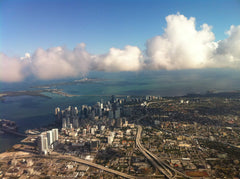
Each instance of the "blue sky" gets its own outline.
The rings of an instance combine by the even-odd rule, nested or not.
[[[9,82],[18,82],[31,77],[43,80],[47,80],[79,77],[87,74],[91,71],[100,71],[111,72],[153,70],[178,70],[212,68],[231,68],[240,69],[240,0],[115,0],[0,0],[0,81]]]
[[[203,0],[199,1],[185,0],[166,0],[161,1],[153,0],[91,0],[87,1],[61,0],[20,0],[2,0],[0,3],[0,13],[1,17],[0,28],[0,51],[10,56],[23,56],[25,52],[33,53],[36,49],[40,47],[44,49],[57,46],[65,46],[70,49],[74,48],[77,44],[83,42],[87,45],[87,49],[90,53],[99,54],[106,53],[111,47],[122,48],[126,45],[137,46],[144,51],[146,40],[155,36],[163,34],[163,30],[166,26],[165,17],[171,14],[175,14],[179,12],[188,18],[195,17],[197,30],[204,23],[213,26],[212,32],[215,34],[216,41],[226,38],[224,32],[228,30],[231,25],[240,25],[240,1],[234,0]]]

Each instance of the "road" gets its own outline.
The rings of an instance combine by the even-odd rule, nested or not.
[[[4,131],[4,132],[12,134],[23,137],[27,137],[27,135],[16,131],[4,128],[0,128],[0,130]]]
[[[150,152],[146,150],[142,145],[140,141],[141,137],[142,128],[139,124],[138,126],[138,131],[136,139],[136,144],[140,151],[150,162],[151,164],[152,162],[152,165],[156,168],[168,178],[172,178],[171,174],[170,174],[162,167],[155,161],[153,157],[151,157],[148,153]]]
[[[55,159],[59,159],[72,161],[83,164],[102,170],[106,171],[106,172],[114,174],[125,178],[132,179],[137,178],[135,177],[121,172],[108,168],[107,168],[101,165],[76,157],[68,155],[56,154],[58,155],[43,156],[45,155],[33,155],[17,157],[15,158],[25,158],[23,159],[30,158],[40,158]]]
[[[160,103],[158,102],[148,102],[146,106],[147,107],[151,104]]]
[[[180,172],[169,165],[165,163],[165,162],[155,155],[143,147],[140,141],[141,137],[142,129],[141,125],[138,125],[138,131],[136,139],[136,145],[137,145],[139,149],[143,154],[152,164],[155,168],[156,168],[168,178],[174,178],[178,175],[177,174],[186,178],[190,178],[189,176],[185,175],[186,174]]]
[[[132,176],[131,176],[127,174],[121,172],[108,168],[105,167],[101,165],[94,163],[93,163],[89,161],[85,160],[72,156],[63,155],[56,158],[61,159],[63,159],[73,161],[80,163],[96,168],[100,169],[113,174],[124,177],[125,178],[127,178],[132,179],[136,177]]]

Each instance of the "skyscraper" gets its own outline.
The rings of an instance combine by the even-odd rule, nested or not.
[[[47,134],[48,146],[50,146],[50,149],[53,142],[53,134],[51,130],[46,132],[48,133]]]
[[[60,108],[58,107],[56,108],[55,109],[55,115],[58,115],[60,112]]]
[[[73,118],[73,128],[75,128],[75,129],[79,127],[79,122],[78,117],[74,117],[76,118]]]
[[[117,120],[116,118],[116,127],[121,128],[122,128],[122,118],[118,118]]]
[[[39,146],[40,152],[46,154],[48,150],[48,141],[46,136],[42,134],[39,136]]]
[[[67,128],[67,122],[66,118],[62,118],[62,128]]]
[[[53,137],[53,142],[57,141],[58,139],[58,129],[56,128],[54,129],[52,129]]]
[[[115,111],[115,119],[121,118],[120,117],[120,108],[118,107]]]
[[[110,109],[108,117],[109,119],[113,119],[113,111],[111,110]]]

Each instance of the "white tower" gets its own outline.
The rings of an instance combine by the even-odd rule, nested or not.
[[[56,128],[54,129],[52,129],[53,137],[53,142],[57,141],[58,139],[58,129]]]
[[[53,134],[51,130],[49,131],[47,131],[48,147],[49,146],[51,146],[53,142]]]
[[[42,134],[39,136],[40,147],[39,145],[40,151],[40,152],[46,154],[48,150],[48,141],[46,136]]]

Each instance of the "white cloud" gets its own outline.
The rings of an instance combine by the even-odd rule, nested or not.
[[[222,67],[239,68],[240,66],[240,26],[231,26],[229,31],[226,32],[226,33],[229,37],[226,39],[222,40],[217,43],[217,47],[215,52],[214,55],[214,60],[211,65],[212,66]]]
[[[206,24],[201,25],[201,30],[196,30],[195,23],[195,18],[191,17],[192,18],[188,19],[184,16],[179,14],[166,16],[167,26],[163,35],[154,37],[152,39],[148,40],[146,45],[147,47],[148,64],[148,68],[155,69],[155,70],[162,69],[172,70],[175,69],[179,69],[200,68],[205,67],[211,57],[213,51],[215,47],[214,39],[214,35],[211,31],[211,27]]]
[[[7,82],[18,82],[23,80],[25,76],[24,77],[24,72],[22,71],[24,67],[24,63],[19,60],[20,59],[15,58],[11,58],[2,53],[0,53],[0,81]]]
[[[96,70],[112,72],[117,71],[137,71],[141,69],[142,65],[142,57],[141,50],[137,47],[127,45],[123,50],[115,48],[111,48],[107,54],[96,56],[92,57],[94,58],[94,65],[93,69]]]
[[[86,44],[80,44],[72,51],[62,47],[55,47],[47,49],[46,51],[40,48],[36,50],[31,59],[32,59],[31,69],[33,74],[40,79],[58,79],[63,78],[80,76],[84,74],[89,71],[90,65],[90,54],[87,53],[84,48]]]
[[[215,68],[223,68],[227,67],[236,68],[240,68],[240,26],[232,26],[227,32],[228,38],[217,42],[214,41],[214,35],[209,25],[203,24],[199,30],[196,29],[195,18],[188,18],[178,13],[174,15],[170,15],[166,17],[167,25],[163,34],[147,40],[146,47],[146,54],[144,57],[139,47],[127,45],[124,49],[110,48],[109,52],[101,55],[93,55],[88,53],[85,49],[85,43],[78,44],[72,51],[64,47],[54,47],[46,50],[39,48],[31,55],[27,52],[24,57],[16,58],[11,58],[0,52],[0,81],[9,82],[15,82],[23,80],[26,76],[33,75],[40,79],[46,80],[80,76],[85,74],[90,70],[113,72],[118,71],[136,71],[144,69],[147,70],[158,70],[162,69],[173,70],[178,69]]]

